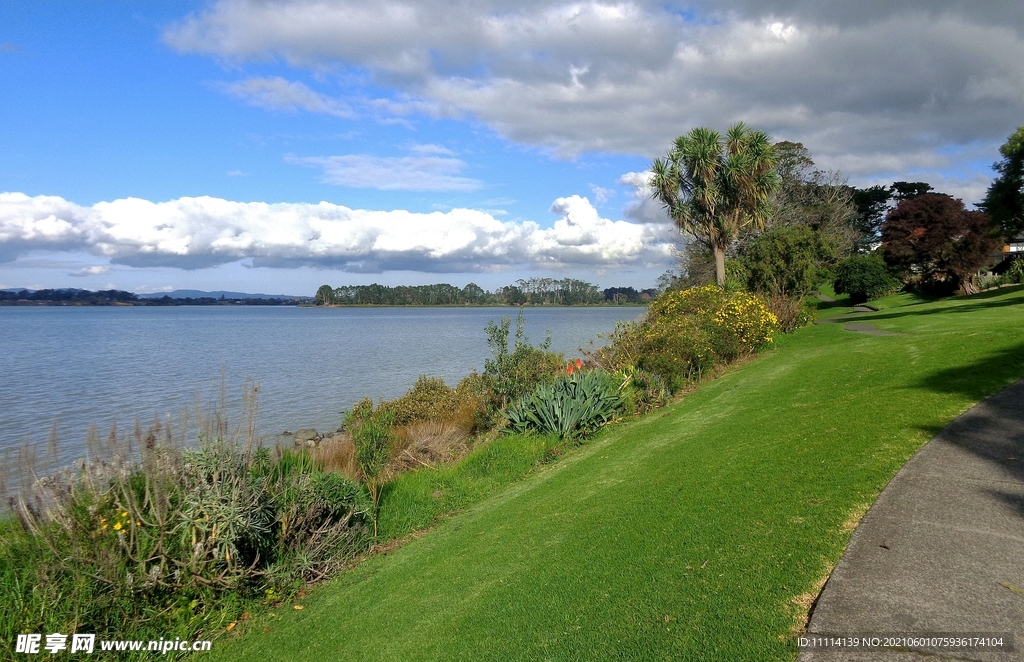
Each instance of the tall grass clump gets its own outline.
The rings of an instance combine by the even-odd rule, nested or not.
[[[10,498],[11,515],[0,522],[0,599],[6,607],[0,613],[0,639],[7,643],[24,632],[83,632],[109,638],[207,638],[256,602],[277,602],[307,581],[321,579],[367,547],[371,505],[359,485],[335,473],[325,471],[305,452],[273,451],[258,444],[251,421],[231,431],[221,411],[200,420],[196,445],[187,447],[161,423],[121,440],[120,451],[107,457],[90,459],[34,482],[30,490]]]

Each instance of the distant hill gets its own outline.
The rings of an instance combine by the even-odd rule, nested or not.
[[[311,298],[309,296],[297,295],[270,294],[233,292],[229,291],[204,291],[184,289],[179,289],[168,292],[162,292],[138,294],[138,298],[160,298],[167,296],[173,299],[195,298],[210,298],[219,299],[223,296],[226,299],[288,299]]]

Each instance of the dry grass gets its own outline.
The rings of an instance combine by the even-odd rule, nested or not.
[[[351,437],[347,432],[328,437],[319,444],[312,452],[314,460],[320,463],[324,470],[337,472],[357,482],[361,482],[361,474],[356,457],[354,445]]]
[[[802,636],[806,631],[811,610],[829,577],[834,569],[835,564],[826,562],[821,575],[809,591],[795,596],[790,602],[790,607],[793,614],[793,623],[789,633],[792,638]],[[839,527],[839,533],[845,537],[849,536],[857,527],[870,506],[870,502],[863,502],[855,506],[850,510],[846,519]]]
[[[850,535],[857,527],[869,508],[871,504],[866,501],[854,507],[849,513],[847,518],[840,527],[840,530],[843,535]]]
[[[426,467],[432,468],[457,461],[467,454],[471,448],[471,433],[466,425],[451,421],[419,421],[395,429],[392,460],[386,470],[389,479],[405,471]],[[311,451],[314,459],[326,470],[337,472],[356,481],[362,480],[351,434],[345,432],[328,437]]]
[[[427,421],[413,423],[396,430],[396,442],[392,469],[398,471],[427,467],[431,468],[456,461],[465,455],[470,449],[470,432],[464,425],[449,421]]]
[[[793,638],[801,636],[806,633],[811,610],[831,574],[835,567],[834,563],[825,561],[822,573],[809,590],[796,596],[790,600],[790,610],[794,619],[788,635]]]

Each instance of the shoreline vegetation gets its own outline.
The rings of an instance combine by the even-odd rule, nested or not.
[[[248,387],[246,408],[238,423],[230,426],[223,408],[195,412],[195,419],[101,437],[92,431],[89,458],[46,477],[25,481],[8,502],[14,515],[0,522],[0,600],[13,607],[0,617],[0,641],[9,642],[23,632],[91,632],[103,637],[131,631],[134,638],[214,638],[251,617],[301,598],[310,585],[331,577],[369,554],[385,550],[582,446],[605,426],[664,407],[673,395],[771,343],[776,321],[756,296],[707,287],[663,294],[640,322],[618,324],[608,345],[574,360],[548,350],[548,341],[534,347],[524,333],[522,308],[515,323],[507,316],[485,328],[492,354],[482,374],[472,373],[452,388],[439,378],[422,376],[403,397],[388,401],[362,400],[345,414],[341,434],[303,445],[264,447],[253,426],[258,387]]]
[[[120,290],[106,290],[94,291],[71,288],[32,290],[0,290],[0,306],[243,306],[412,307],[472,307],[539,306],[598,306],[621,305],[645,306],[661,292],[655,288],[640,290],[631,287],[613,287],[599,290],[597,285],[574,279],[531,278],[489,292],[473,283],[461,288],[445,283],[417,286],[386,286],[377,284],[339,287],[322,286],[313,297],[243,296],[165,296],[142,295]]]
[[[369,305],[392,306],[582,306],[605,305],[646,305],[660,294],[660,289],[637,290],[632,287],[614,287],[600,290],[597,285],[577,279],[530,278],[517,280],[514,284],[488,291],[471,282],[462,288],[445,283],[417,286],[386,286],[378,284],[334,287],[324,284],[314,294],[313,301],[317,306],[352,306]]]

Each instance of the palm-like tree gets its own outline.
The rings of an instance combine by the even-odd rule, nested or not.
[[[770,137],[765,133],[739,122],[729,128],[724,138],[719,132],[707,128],[699,127],[676,139],[666,158],[658,158],[652,163],[654,196],[662,202],[679,229],[693,236],[707,246],[715,256],[717,282],[721,287],[725,282],[725,251],[742,229],[749,225],[762,230],[771,212],[770,195],[777,188],[779,179],[775,170],[776,158]]]

